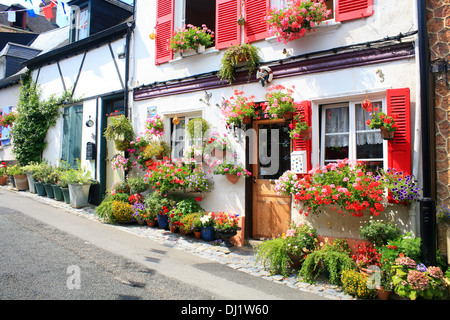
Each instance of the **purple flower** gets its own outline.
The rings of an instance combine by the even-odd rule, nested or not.
[[[426,272],[427,271],[427,267],[422,263],[419,263],[417,266],[417,270],[422,272]]]

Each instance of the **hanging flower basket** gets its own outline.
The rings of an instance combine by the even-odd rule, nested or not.
[[[293,112],[286,112],[283,116],[283,118],[287,121],[292,120],[293,118]]]
[[[232,174],[226,174],[226,176],[227,180],[234,184],[236,184],[238,182],[239,178],[239,176]]]
[[[384,126],[380,127],[381,134],[384,140],[393,140],[394,138],[395,131],[387,131],[389,130],[385,127]]]

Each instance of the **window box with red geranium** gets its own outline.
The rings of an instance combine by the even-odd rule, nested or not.
[[[330,14],[332,10],[328,10],[324,2],[320,0],[288,0],[285,8],[271,10],[265,18],[265,20],[269,26],[269,35],[277,37],[279,42],[283,41],[286,43],[304,36],[308,33],[313,31],[313,28],[323,22]]]

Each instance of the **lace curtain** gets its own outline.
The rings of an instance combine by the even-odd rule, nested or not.
[[[331,108],[327,109],[325,114],[326,118],[325,125],[325,143],[326,147],[344,147],[349,145],[349,107],[340,107],[338,108]],[[372,144],[382,144],[383,140],[379,130],[371,130],[365,122],[370,119],[369,113],[362,108],[361,104],[357,104],[355,116],[356,124],[356,141],[357,145]],[[375,108],[377,107],[381,110],[381,102],[376,102],[372,104]]]

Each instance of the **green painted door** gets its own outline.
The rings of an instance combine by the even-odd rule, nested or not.
[[[63,119],[63,137],[62,152],[61,159],[65,161],[73,167],[77,167],[77,159],[81,160],[82,134],[82,127],[83,105],[78,105],[64,108]]]

